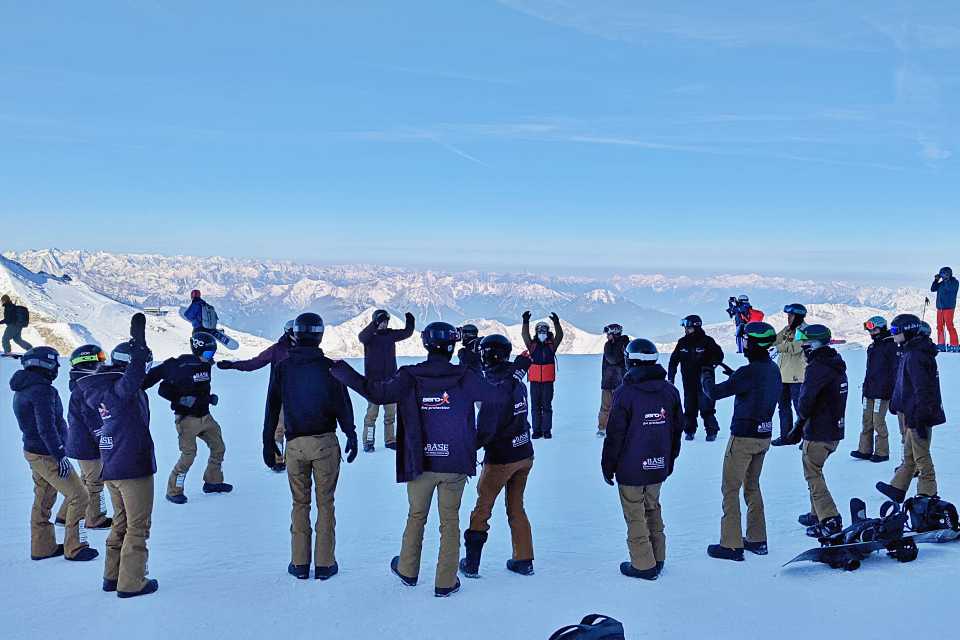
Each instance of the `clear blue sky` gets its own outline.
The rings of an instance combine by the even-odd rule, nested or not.
[[[954,1],[640,2],[629,0],[514,0],[338,2],[152,1],[52,2],[0,0],[0,213],[4,223],[3,248],[57,247],[465,267],[702,271],[725,270],[927,273],[955,259],[960,217],[958,102],[960,98],[960,6]]]

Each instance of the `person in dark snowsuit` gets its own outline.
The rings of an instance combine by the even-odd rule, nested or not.
[[[675,348],[670,357],[667,376],[670,383],[674,384],[679,365],[683,385],[684,429],[687,440],[693,440],[697,429],[697,420],[698,412],[703,421],[707,441],[714,441],[719,433],[719,424],[716,418],[715,402],[704,394],[701,382],[701,371],[703,367],[711,367],[722,362],[724,358],[724,353],[715,340],[703,331],[701,318],[696,315],[689,315],[680,322],[686,334],[679,339]]]
[[[675,461],[680,451],[681,435],[683,431],[682,409],[678,389],[665,380],[666,372],[657,362],[658,351],[651,341],[637,338],[626,346],[625,354],[629,369],[622,383],[615,392],[600,464],[604,479],[610,486],[617,482],[628,531],[627,542],[631,561],[621,563],[620,571],[625,576],[649,580],[657,580],[664,566],[666,546],[660,501],[661,485],[672,474]]]
[[[410,312],[406,313],[404,329],[388,329],[390,314],[384,310],[376,310],[371,321],[357,336],[364,347],[364,375],[372,380],[380,381],[391,378],[397,371],[396,344],[411,337],[415,328],[415,318]],[[363,442],[364,452],[373,452],[375,448],[375,437],[376,423],[381,405],[369,402],[364,420]],[[397,408],[395,403],[384,404],[384,439],[386,449],[396,449],[395,425]]]
[[[551,313],[550,318],[555,329],[551,332],[547,322],[538,322],[535,328],[535,336],[531,336],[530,331],[531,312],[527,311],[523,313],[522,338],[532,364],[528,373],[530,388],[531,412],[533,438],[552,438],[554,383],[556,379],[557,356],[564,335],[557,313]]]
[[[476,451],[495,435],[501,394],[480,375],[464,366],[450,363],[460,334],[454,326],[436,321],[421,331],[421,339],[428,353],[427,360],[415,365],[401,367],[392,378],[380,381],[369,380],[357,373],[346,363],[338,362],[330,369],[333,376],[374,403],[398,403],[397,481],[406,483],[409,511],[400,554],[391,560],[391,570],[406,586],[415,586],[418,581],[423,534],[433,497],[436,492],[440,516],[440,549],[435,580],[435,596],[445,597],[459,591],[461,585],[457,576],[459,556],[459,509],[467,478],[476,474]],[[477,416],[474,406],[477,401],[483,403]]]
[[[630,340],[629,336],[623,334],[623,327],[619,324],[611,324],[604,327],[604,333],[607,339],[605,343],[602,358],[601,383],[601,403],[598,418],[598,424],[597,437],[605,436],[614,390],[619,387],[626,372],[626,366],[624,351]]]
[[[3,312],[0,324],[6,325],[1,339],[3,352],[7,354],[11,353],[11,341],[14,342],[25,351],[32,349],[32,344],[22,338],[22,331],[26,326],[20,316],[19,310],[8,295],[3,295],[0,299],[2,303]]]
[[[898,348],[888,330],[886,320],[879,316],[874,316],[864,323],[864,328],[870,333],[872,342],[867,349],[866,371],[862,388],[863,412],[861,433],[858,448],[849,453],[852,457],[877,463],[889,461],[889,439],[886,419],[895,381],[899,357]]]

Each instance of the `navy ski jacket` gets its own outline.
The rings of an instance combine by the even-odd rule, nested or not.
[[[804,375],[797,406],[799,416],[806,419],[803,429],[803,439],[808,441],[835,442],[844,439],[845,415],[848,392],[848,381],[846,373],[846,365],[839,353],[831,347],[822,347],[810,353]]]
[[[33,370],[17,370],[10,380],[10,388],[14,392],[13,409],[21,431],[24,451],[39,455],[51,456],[61,460],[66,454],[64,442],[67,436],[67,426],[63,416],[63,405],[51,378]]]
[[[631,339],[625,335],[620,335],[613,340],[605,342],[603,352],[601,378],[601,390],[614,390],[620,386],[626,373],[626,365],[624,352]]]
[[[153,442],[150,432],[150,415],[148,398],[142,386],[147,373],[148,348],[134,349],[131,362],[124,368],[116,367],[105,367],[77,381],[77,392],[81,393],[85,404],[98,412],[103,422],[99,444],[103,468],[101,476],[103,480],[118,480],[139,478],[155,474],[157,469]]]
[[[192,300],[191,303],[184,312],[183,317],[191,323],[194,330],[203,328],[202,325],[202,311],[203,307],[206,303],[199,297]]]
[[[71,392],[68,405],[66,451],[68,457],[79,460],[96,460],[100,458],[99,442],[102,428],[102,422],[99,412],[87,406],[77,384],[78,380],[91,374],[87,372],[71,372],[69,386]]]
[[[476,475],[476,451],[496,434],[501,394],[478,374],[462,365],[454,365],[441,355],[429,354],[427,360],[417,364],[401,367],[393,377],[380,381],[370,380],[359,374],[344,362],[338,362],[330,369],[333,376],[375,404],[398,404],[397,450],[396,461],[398,483],[414,480],[426,471]],[[474,411],[474,402],[483,402],[478,417]]]
[[[673,472],[674,462],[679,454],[683,425],[680,395],[676,387],[666,381],[666,372],[658,363],[651,366],[632,367],[627,373],[621,386],[615,391],[603,446],[601,465],[604,476],[609,479],[616,477],[618,483],[630,486],[641,486],[661,483]]]
[[[356,431],[353,409],[346,387],[330,375],[333,361],[326,357],[321,349],[311,346],[297,346],[290,350],[287,358],[273,367],[268,390],[263,432],[263,442],[273,444],[275,431],[282,409],[284,420],[285,436],[288,441],[304,436],[322,435],[335,432],[338,422],[342,431],[348,435]]]
[[[159,395],[171,402],[170,406],[176,415],[202,417],[210,414],[212,362],[205,362],[198,356],[191,354],[184,354],[176,358],[169,358],[159,365],[151,368],[144,381],[143,388],[148,389],[160,382]],[[184,404],[184,400],[190,396],[194,399],[192,405]]]
[[[867,351],[866,371],[863,384],[862,393],[863,398],[873,400],[891,400],[898,367],[899,350],[889,332],[883,332],[872,338],[873,342],[868,346]]]
[[[749,363],[735,371],[728,380],[717,385],[713,368],[704,368],[701,379],[704,393],[711,400],[716,401],[731,396],[735,396],[734,410],[731,425],[731,433],[736,437],[770,438],[772,431],[772,418],[781,393],[782,381],[778,365],[770,359],[768,354],[764,353],[757,356],[748,355]]]
[[[667,378],[673,383],[679,366],[684,388],[687,393],[700,392],[700,377],[702,368],[706,366],[712,366],[723,361],[724,354],[721,348],[712,337],[708,336],[701,328],[696,328],[693,333],[685,335],[679,339],[669,361]]]
[[[459,364],[464,365],[475,371],[481,371],[482,367],[482,360],[479,351],[479,347],[480,337],[459,348],[457,353]]]
[[[931,286],[931,292],[936,292],[936,308],[941,310],[952,309],[956,308],[957,304],[958,288],[960,288],[960,282],[956,277],[952,276],[950,278],[944,279],[936,279]]]
[[[359,334],[359,341],[364,345],[364,375],[373,381],[381,381],[390,378],[397,372],[396,349],[396,343],[411,337],[414,331],[414,321],[412,316],[407,315],[405,329],[389,329],[378,330],[373,322],[367,325]]]
[[[496,418],[496,435],[484,445],[484,464],[510,464],[533,457],[534,453],[530,432],[531,428],[528,419],[528,394],[526,386],[519,378],[518,371],[522,375],[522,365],[511,363],[505,363],[494,369],[487,368],[483,370],[484,379],[494,387],[501,395],[499,402],[499,412]]]
[[[942,424],[946,421],[942,401],[938,369],[936,361],[938,350],[931,340],[925,336],[918,336],[904,344],[890,406],[892,412],[905,414],[906,426],[913,429],[924,429]]]

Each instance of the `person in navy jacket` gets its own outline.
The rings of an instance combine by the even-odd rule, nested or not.
[[[63,404],[53,383],[59,373],[59,355],[53,348],[42,346],[28,350],[21,359],[22,370],[15,372],[10,381],[10,388],[14,392],[13,408],[22,436],[24,455],[31,470],[34,487],[34,500],[31,515],[31,559],[38,560],[64,555],[68,560],[89,561],[99,554],[85,542],[82,522],[88,501],[86,490],[69,461],[66,450],[67,426],[63,416]],[[56,544],[54,527],[49,518],[58,493],[64,494],[67,505],[65,516],[65,536],[63,545]]]
[[[364,374],[369,380],[376,381],[387,380],[397,372],[396,344],[411,337],[415,328],[415,318],[409,311],[405,315],[405,325],[403,329],[389,329],[390,313],[381,309],[374,312],[371,322],[359,333],[358,338],[364,348]],[[373,402],[368,402],[364,423],[363,439],[365,452],[373,452],[375,448],[375,438],[376,424],[381,405]],[[395,403],[384,404],[384,440],[386,448],[396,449],[395,425],[397,408]]]
[[[898,364],[899,351],[888,329],[886,320],[879,316],[874,316],[864,323],[864,327],[870,334],[872,342],[867,349],[866,369],[862,389],[863,412],[861,433],[857,449],[850,452],[852,457],[877,463],[889,461],[889,437],[886,420],[893,391]]]
[[[657,363],[658,353],[654,343],[644,339],[635,339],[626,346],[625,356],[628,369],[623,381],[614,394],[601,461],[604,480],[611,485],[617,482],[628,531],[627,542],[631,561],[621,563],[620,571],[625,576],[650,580],[656,580],[664,566],[666,542],[659,498],[662,484],[672,472],[679,453],[684,424],[679,392],[674,385],[666,381],[666,371]]]
[[[499,392],[478,374],[464,366],[450,363],[460,334],[454,326],[436,321],[421,332],[422,343],[428,352],[428,359],[416,365],[402,367],[389,380],[373,381],[361,376],[345,363],[339,361],[330,370],[336,378],[371,401],[379,404],[398,403],[397,480],[406,484],[410,507],[400,555],[392,559],[391,569],[407,586],[416,586],[419,574],[423,532],[435,492],[440,514],[441,543],[435,581],[435,596],[447,597],[461,588],[457,575],[459,552],[459,510],[466,479],[476,474],[476,450],[496,434]],[[477,416],[474,409],[475,402],[483,403]]]
[[[153,593],[158,589],[158,580],[146,578],[148,554],[146,543],[150,533],[153,507],[154,476],[157,468],[153,442],[150,432],[150,415],[148,398],[142,387],[153,357],[145,341],[146,317],[138,312],[131,320],[131,340],[116,346],[110,354],[111,365],[79,380],[77,386],[87,406],[97,411],[103,422],[99,444],[103,468],[102,477],[110,494],[114,512],[112,527],[106,542],[106,555],[103,584],[103,591],[116,593],[121,599]]]

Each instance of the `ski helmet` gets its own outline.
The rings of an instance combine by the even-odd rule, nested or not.
[[[702,320],[700,316],[695,314],[691,314],[683,318],[680,323],[682,327],[687,328],[693,328],[702,327]]]
[[[318,314],[310,312],[299,314],[294,322],[293,333],[298,345],[313,346],[317,346],[321,343],[324,332],[324,324],[322,319]]]
[[[623,329],[622,325],[615,323],[608,325],[604,327],[604,334],[607,335],[619,336],[623,334]]]
[[[205,360],[211,360],[214,356],[217,350],[217,341],[210,333],[199,331],[192,335],[190,341],[192,354]]]
[[[776,341],[776,330],[769,324],[765,322],[749,322],[744,327],[744,334],[747,340],[747,348],[770,349]]]
[[[803,317],[807,316],[807,310],[805,306],[801,304],[797,303],[793,303],[786,305],[783,309],[784,313],[788,314],[792,314],[796,316]]]
[[[72,370],[89,371],[95,370],[98,366],[106,360],[106,356],[101,347],[92,344],[88,344],[77,348],[72,353],[69,360]]]
[[[512,345],[508,338],[499,334],[494,334],[484,337],[480,342],[480,351],[483,364],[487,367],[494,367],[508,360],[512,350]]]
[[[466,344],[479,337],[479,330],[474,324],[464,324],[460,329],[461,341]]]
[[[30,349],[23,354],[21,358],[21,367],[26,370],[33,369],[38,369],[42,373],[55,379],[59,368],[59,353],[54,349],[48,346],[38,346]]]
[[[737,302],[742,303],[749,303],[750,301],[749,296],[745,294],[741,294],[741,295],[737,297]]]
[[[292,337],[294,330],[295,320],[291,319],[286,322],[284,326],[284,333],[287,335]]]
[[[191,299],[197,299],[201,297],[201,292],[199,289],[195,289],[191,291]]]
[[[953,277],[953,272],[951,267],[945,266],[940,269],[939,274],[943,279],[947,279]]]
[[[794,337],[795,341],[801,343],[801,347],[806,354],[815,350],[829,345],[832,338],[832,334],[829,328],[824,325],[818,324],[807,325],[797,329]]]
[[[390,318],[390,315],[388,311],[381,309],[377,309],[373,314],[372,319],[373,323],[377,326],[384,322],[388,322]]]
[[[929,323],[921,320],[919,332],[919,335],[929,337],[932,335],[932,328]]]
[[[110,353],[111,365],[123,369],[132,361],[132,357],[135,347],[132,340],[128,340],[117,345]],[[147,348],[147,359],[146,366],[149,370],[153,360],[153,356],[151,351]]]
[[[624,351],[624,354],[628,367],[633,367],[651,365],[656,363],[659,356],[658,351],[654,343],[646,339],[638,338],[629,342]]]
[[[873,331],[874,329],[883,330],[887,329],[887,323],[885,319],[881,316],[873,316],[866,321],[863,326],[865,330],[869,331]]]
[[[460,336],[459,331],[451,324],[444,322],[434,322],[429,324],[422,330],[421,335],[422,344],[428,352],[446,355],[452,355],[455,345],[458,341]]]
[[[916,316],[912,314],[900,314],[893,319],[890,325],[890,331],[892,335],[902,335],[906,340],[910,340],[920,334],[921,320]]]

